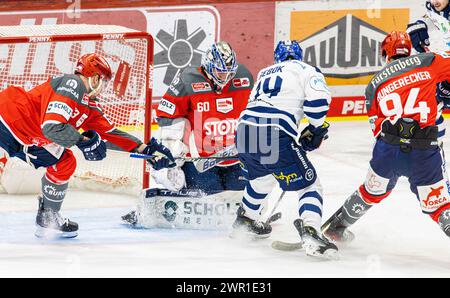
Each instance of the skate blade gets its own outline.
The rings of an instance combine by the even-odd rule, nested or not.
[[[78,236],[78,231],[69,232],[65,232],[59,231],[53,229],[45,228],[38,226],[36,228],[35,235],[36,237],[45,239],[49,239],[70,238],[74,238]]]

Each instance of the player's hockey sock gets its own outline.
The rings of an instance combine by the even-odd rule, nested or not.
[[[445,233],[446,235],[450,237],[450,209],[446,209],[444,210],[443,210],[438,219],[438,223],[441,228]]]
[[[266,208],[267,202],[266,198],[269,192],[266,188],[265,190],[260,184],[264,180],[258,181],[256,179],[248,182],[244,191],[244,195],[242,201],[242,206],[245,211],[246,217],[253,219],[258,219],[260,216],[262,210]]]
[[[322,204],[323,200],[319,192],[315,191],[310,191],[301,195],[299,199],[299,214],[300,218],[305,226],[313,227],[316,231],[320,231],[320,226],[322,218]]]
[[[342,207],[342,220],[341,224],[346,227],[348,227],[353,224],[367,212],[373,205],[365,202],[361,195],[359,190],[357,190],[347,199]]]
[[[61,184],[57,184],[52,182],[44,175],[42,179],[42,185],[43,203],[43,207],[58,211],[61,209],[61,206],[66,194],[68,187],[68,183]]]

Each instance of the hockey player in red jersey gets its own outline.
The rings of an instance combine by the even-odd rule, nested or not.
[[[42,193],[39,197],[39,207],[36,219],[37,229],[35,235],[39,237],[56,236],[69,238],[78,236],[78,227],[76,223],[62,217],[59,212],[68,187],[68,182],[76,168],[76,160],[70,148],[75,145],[82,151],[86,160],[95,161],[103,159],[106,155],[107,148],[104,139],[126,151],[151,154],[158,150],[168,157],[161,159],[152,165],[158,168],[170,165],[173,160],[169,150],[153,139],[148,144],[144,144],[137,138],[119,130],[105,117],[96,99],[112,76],[111,68],[106,60],[93,52],[79,58],[74,74],[67,74],[53,78],[27,92],[23,88],[11,86],[0,93],[0,146],[6,150],[11,157],[18,157],[35,168],[46,167],[46,173],[42,178]],[[80,134],[79,129],[85,130]]]
[[[201,66],[188,67],[179,75],[175,77],[159,104],[156,112],[159,130],[154,134],[155,138],[159,133],[159,139],[169,148],[175,157],[186,156],[199,157],[208,157],[226,148],[233,147],[234,143],[237,120],[247,104],[250,92],[253,86],[253,77],[244,65],[237,63],[236,54],[229,44],[223,40],[212,45],[206,52],[203,57]],[[179,189],[189,189],[190,196],[196,196],[193,191],[198,191],[198,196],[221,193],[226,194],[227,191],[242,191],[245,185],[238,159],[224,161],[202,173],[198,172],[193,162],[177,162],[177,166],[172,169],[165,169],[161,171],[153,171],[152,177],[165,188],[173,192],[164,191],[164,195],[157,189],[148,196],[180,196]],[[136,223],[136,217],[131,216],[122,217],[129,222]],[[236,195],[237,202],[240,195]]]
[[[355,237],[348,229],[374,205],[380,202],[390,194],[400,176],[408,177],[411,190],[419,200],[422,211],[437,222],[446,235],[450,237],[450,199],[447,191],[442,168],[443,160],[438,143],[438,129],[435,122],[439,116],[436,95],[436,83],[450,78],[450,57],[446,54],[424,53],[411,56],[411,42],[407,33],[394,31],[387,35],[382,44],[382,54],[386,57],[388,64],[374,76],[366,89],[366,102],[369,118],[376,141],[368,173],[365,182],[345,201],[343,205],[322,227],[325,236],[336,241],[350,241]]]

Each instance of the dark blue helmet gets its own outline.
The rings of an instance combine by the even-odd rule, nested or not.
[[[279,63],[290,59],[299,60],[301,61],[303,57],[303,51],[299,44],[296,40],[288,40],[284,41],[280,41],[277,46],[274,52],[274,59],[276,63]]]

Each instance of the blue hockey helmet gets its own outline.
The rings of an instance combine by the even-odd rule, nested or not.
[[[202,66],[207,75],[213,80],[215,84],[221,87],[225,86],[236,74],[238,67],[236,59],[236,55],[234,51],[228,43],[224,41],[219,42],[214,44],[208,49],[203,57],[202,62]]]
[[[303,51],[299,44],[296,40],[287,40],[285,41],[281,41],[278,43],[276,48],[274,52],[274,59],[276,63],[279,63],[290,59],[299,60],[301,61],[303,57]]]

